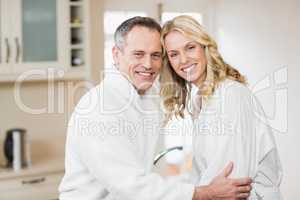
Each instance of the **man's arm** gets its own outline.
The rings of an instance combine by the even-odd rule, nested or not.
[[[138,149],[135,142],[136,136],[130,138],[126,132],[121,132],[121,130],[114,129],[119,121],[113,121],[114,119],[103,118],[99,117],[93,117],[88,119],[90,126],[89,128],[85,122],[85,130],[90,130],[84,133],[80,130],[73,130],[78,133],[73,134],[72,142],[74,153],[76,153],[81,161],[86,167],[92,176],[107,189],[114,199],[131,200],[191,200],[194,192],[194,186],[191,184],[182,183],[178,181],[171,180],[167,180],[155,173],[151,173],[147,171],[143,158],[139,156]],[[81,124],[80,119],[77,118],[75,124]]]
[[[207,186],[204,186],[196,187],[194,193],[193,200],[228,200],[245,199],[250,196],[251,186],[251,179],[249,178],[232,179],[228,178],[233,169],[233,164],[234,163],[230,162],[220,175],[216,176],[213,180],[212,183]]]
[[[129,138],[127,133],[111,132],[115,126],[113,120],[99,117],[93,117],[88,119],[90,127],[85,123],[85,129],[90,131],[84,132],[77,126],[72,126],[70,132],[74,131],[72,146],[75,152],[90,172],[116,199],[129,200],[192,200],[194,195],[194,200],[210,200],[214,199],[227,200],[227,196],[237,189],[237,186],[233,185],[234,181],[227,178],[227,174],[231,173],[232,167],[228,169],[222,174],[216,177],[210,185],[202,187],[196,188],[192,185],[172,180],[167,180],[155,173],[148,173],[141,158],[139,158],[133,140],[136,138]],[[74,122],[80,124],[80,118],[77,117]]]

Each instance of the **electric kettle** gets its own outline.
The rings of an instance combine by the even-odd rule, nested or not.
[[[6,158],[7,162],[6,166],[8,167],[12,167],[15,171],[17,171],[24,167],[28,166],[30,163],[29,147],[29,143],[25,129],[15,128],[16,129],[11,129],[6,132],[6,137],[4,143],[4,154]]]

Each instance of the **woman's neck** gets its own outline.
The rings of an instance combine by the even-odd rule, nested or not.
[[[199,88],[201,88],[202,85],[206,79],[207,75],[206,70],[205,73],[202,74],[199,78],[192,82],[192,84],[198,87]]]

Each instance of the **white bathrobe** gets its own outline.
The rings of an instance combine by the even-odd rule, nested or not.
[[[194,185],[164,179],[155,173],[151,172],[152,168],[156,145],[161,128],[162,116],[159,107],[160,103],[158,93],[159,89],[156,84],[143,96],[139,95],[131,84],[117,71],[109,73],[102,83],[91,90],[81,98],[72,115],[68,127],[65,160],[65,174],[59,188],[61,200],[99,200],[103,199],[126,200],[191,200],[194,192]]]
[[[216,90],[213,96],[205,103],[203,103],[200,113],[194,120],[193,157],[193,181],[195,185],[205,185],[211,182],[214,177],[221,172],[229,161],[234,161],[234,170],[230,177],[238,178],[248,176],[252,177],[254,181],[250,199],[278,200],[282,198],[279,190],[282,174],[281,166],[273,134],[271,128],[268,124],[264,113],[258,101],[247,87],[237,82],[229,80],[225,80]]]

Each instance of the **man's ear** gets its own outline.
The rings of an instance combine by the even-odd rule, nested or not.
[[[112,53],[114,62],[115,65],[119,65],[120,53],[121,53],[119,48],[115,45],[114,45],[112,49]]]

